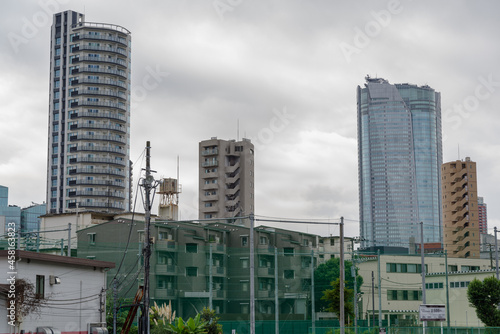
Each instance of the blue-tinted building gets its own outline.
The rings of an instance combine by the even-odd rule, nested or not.
[[[34,204],[30,206],[22,209],[21,210],[21,228],[23,232],[27,232],[38,231],[40,226],[41,220],[39,217],[46,214],[46,204]]]
[[[21,223],[21,208],[17,206],[8,205],[8,187],[0,186],[0,226],[0,235],[4,234],[5,230],[9,223],[14,223],[16,227],[16,230],[19,230]]]
[[[420,222],[424,222],[424,243],[442,242],[441,199],[441,181],[440,170],[442,162],[441,111],[440,94],[428,86],[419,86],[408,84],[390,84],[386,79],[366,77],[365,88],[357,87],[358,142],[360,230],[363,248],[392,246],[409,248],[411,236],[415,238],[415,242],[420,243]]]

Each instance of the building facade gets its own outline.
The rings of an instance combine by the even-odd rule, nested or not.
[[[6,228],[10,223],[11,227],[14,223],[16,230],[20,230],[21,226],[21,208],[17,206],[8,204],[8,187],[4,186],[0,186],[0,234],[5,234],[3,233],[7,231]]]
[[[444,234],[444,249],[447,249],[449,257],[465,257],[480,258],[480,233],[477,190],[477,182],[476,163],[472,161],[467,157],[465,161],[459,160],[442,164],[442,195]]]
[[[174,221],[156,222],[151,225],[152,247],[150,277],[150,293],[152,301],[160,304],[172,302],[172,306],[178,316],[185,318],[193,316],[204,307],[212,307],[223,320],[249,319],[250,310],[250,229],[244,225],[236,225],[222,221],[205,224]],[[306,320],[310,314],[311,280],[313,267],[318,264],[318,255],[325,253],[318,247],[320,238],[316,235],[262,226],[254,228],[255,309],[261,320],[274,320],[277,297],[280,319]],[[143,282],[142,256],[140,251],[143,247],[145,226],[143,221],[118,218],[108,222],[94,225],[78,231],[78,257],[115,262],[118,268],[108,271],[109,285],[116,274],[120,291],[130,291],[128,297],[132,297]]]
[[[199,142],[199,219],[222,218],[228,218],[246,216],[255,212],[254,201],[254,146],[249,139],[244,139],[240,141],[231,140],[227,141],[218,139],[214,137],[209,140]]]
[[[361,287],[362,299],[358,306],[360,318],[372,321],[375,317],[375,325],[378,325],[379,313],[383,320],[388,322],[389,326],[397,325],[403,327],[410,327],[420,325],[419,316],[419,307],[422,303],[422,271],[420,255],[380,255],[380,257],[371,256],[360,260],[357,264],[358,272],[363,278],[364,283]],[[472,277],[478,272],[489,271],[491,276],[490,260],[451,258],[446,259],[443,254],[425,256],[426,288],[426,304],[446,304],[446,299],[442,297],[446,287],[444,274],[447,270],[450,274],[467,273]],[[450,304],[454,312],[469,306],[467,301],[454,299],[454,294],[450,293]],[[450,292],[457,287],[455,282],[463,280],[455,276],[449,276]],[[437,281],[429,278],[437,275],[437,273],[442,273],[441,280]],[[465,319],[454,318],[453,320],[462,326]],[[439,291],[442,299],[438,299],[434,290]],[[374,291],[370,283],[374,277]],[[435,286],[435,282],[440,282]],[[446,260],[448,265],[446,269]]]
[[[424,243],[442,242],[440,167],[442,163],[441,112],[440,94],[428,86],[419,86],[408,84],[391,84],[385,79],[373,79],[367,76],[365,88],[357,87],[359,201],[361,248],[394,246],[408,248],[412,237],[417,242],[421,242],[419,222],[423,222],[424,236]]]
[[[488,232],[487,217],[487,205],[484,201],[483,197],[478,197],[478,216],[480,233],[483,234],[487,234]]]
[[[1,307],[0,315],[4,320],[0,322],[0,333],[28,332],[37,333],[37,329],[45,327],[53,329],[53,333],[70,334],[80,334],[89,333],[90,327],[106,327],[106,306],[107,270],[114,267],[114,263],[24,251],[15,251],[16,282],[23,280],[31,283],[38,298],[43,299],[44,303],[39,312],[33,312],[24,318],[20,328],[10,326],[5,319],[10,319],[7,307]],[[8,250],[0,250],[0,264],[2,285],[0,283],[0,301],[4,305],[8,305],[10,285],[13,270],[9,266],[8,260],[11,255]]]
[[[117,25],[101,23],[86,22],[84,14],[71,11],[55,13],[51,33],[48,154],[47,185],[46,201],[48,213],[60,213],[89,210],[111,212],[130,211],[130,168],[129,156],[130,124],[130,97],[131,33],[126,29]]]
[[[41,216],[46,214],[46,204],[35,204],[35,203],[30,206],[21,209],[21,228],[22,232],[29,232],[38,231],[40,228],[41,220]]]

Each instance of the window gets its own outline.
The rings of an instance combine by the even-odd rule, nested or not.
[[[54,73],[55,78],[56,77],[60,77],[60,70],[56,70]]]
[[[248,237],[246,236],[242,236],[241,239],[241,245],[244,247],[248,245]]]
[[[198,251],[198,244],[194,243],[189,243],[187,244],[186,245],[186,253],[197,253]]]
[[[88,238],[90,246],[91,245],[95,245],[96,238],[96,234],[94,233],[88,233]]]
[[[241,268],[245,269],[249,267],[249,259],[247,258],[240,258]]]
[[[309,240],[307,239],[303,239],[303,246],[308,246],[309,244]]]
[[[292,247],[288,247],[284,248],[284,256],[294,256],[294,248]]]
[[[284,270],[284,278],[287,279],[294,279],[294,270]]]
[[[249,282],[247,281],[240,281],[241,285],[241,287],[242,291],[247,292],[249,289]]]
[[[54,83],[54,88],[59,88],[60,86],[60,80],[56,80]]]
[[[61,60],[60,59],[56,59],[54,63],[54,66],[60,66],[61,62]]]
[[[191,277],[195,277],[197,276],[198,268],[196,267],[186,267],[186,276]]]
[[[260,240],[260,244],[263,245],[267,245],[267,237],[263,236],[261,236],[259,240]]]
[[[43,275],[36,275],[36,282],[35,293],[37,298],[44,298],[45,279],[45,276]]]

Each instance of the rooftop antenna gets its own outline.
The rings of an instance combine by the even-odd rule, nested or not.
[[[458,160],[460,160],[460,151],[459,142],[458,145]]]
[[[239,117],[237,120],[237,141],[239,141]]]

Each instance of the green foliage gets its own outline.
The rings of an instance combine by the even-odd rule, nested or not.
[[[197,314],[195,318],[189,318],[185,323],[181,317],[179,317],[175,320],[174,324],[168,324],[167,331],[172,333],[185,334],[207,333],[205,327],[207,323],[201,320],[201,314]]]
[[[113,298],[108,296],[106,300],[106,318],[108,333],[113,333]],[[130,308],[123,308],[118,310],[117,315],[117,332],[120,332],[124,324]],[[119,299],[117,303],[118,306],[123,305],[131,304],[134,302],[130,299]],[[132,325],[130,329],[129,334],[137,334],[138,330],[137,326]]]
[[[476,313],[478,317],[486,326],[495,327],[500,327],[500,310],[497,308],[500,303],[500,281],[492,276],[485,278],[482,282],[476,279],[470,282],[467,292],[468,301],[476,308]]]
[[[216,334],[223,333],[223,329],[221,324],[218,324],[218,321],[220,318],[216,316],[216,312],[215,311],[205,307],[202,311],[201,314],[201,318],[206,324],[205,328],[207,332],[207,334]]]
[[[340,315],[340,279],[335,279],[337,280],[331,282],[332,289],[328,289],[324,291],[324,295],[321,299],[327,302],[329,304],[325,311],[337,313],[335,314]],[[344,308],[345,320],[349,317],[354,320],[353,291],[344,286]]]
[[[325,311],[329,306],[329,302],[322,299],[323,292],[331,287],[331,282],[339,278],[340,276],[340,262],[339,258],[333,258],[318,266],[314,273],[315,295],[316,312]],[[351,274],[351,268],[353,265],[351,261],[344,261],[345,267],[345,287],[352,290],[354,287],[354,279]],[[356,280],[358,293],[359,291],[363,282],[363,278],[358,275],[358,270],[356,267]]]

